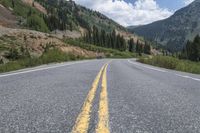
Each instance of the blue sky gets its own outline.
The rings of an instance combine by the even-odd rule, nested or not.
[[[86,7],[100,12],[114,20],[120,24],[124,26],[138,25],[142,25],[152,23],[152,22],[168,18],[169,17],[177,10],[188,5],[189,4],[195,0],[75,0],[75,2]]]
[[[183,0],[156,0],[156,1],[161,8],[166,8],[170,10],[174,10],[173,11],[181,8],[185,6],[185,1]],[[124,0],[127,2],[133,3],[137,0]]]

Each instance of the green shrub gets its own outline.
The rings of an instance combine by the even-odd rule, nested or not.
[[[44,19],[35,14],[33,14],[27,18],[27,27],[29,27],[34,30],[45,32],[48,32],[49,30],[47,26],[44,21]]]
[[[10,61],[9,63],[5,64],[1,64],[0,67],[0,72],[6,72],[14,70],[22,69],[24,68],[36,66],[38,65],[51,63],[56,62],[62,62],[67,61],[78,60],[85,59],[85,58],[80,56],[76,56],[70,53],[65,53],[58,49],[50,49],[41,56],[42,57],[36,58],[22,58],[15,61]]]
[[[9,51],[6,57],[9,59],[14,60],[18,59],[20,55],[19,56],[19,52],[17,48],[11,47],[9,50]]]
[[[67,43],[71,45],[77,46],[90,51],[99,52],[104,53],[107,58],[131,58],[136,57],[136,54],[134,53],[128,52],[124,52],[117,50],[109,48],[101,47],[86,43],[82,42],[81,40],[69,39],[65,41],[67,42]]]
[[[194,62],[186,60],[181,60],[173,57],[165,56],[155,56],[151,58],[141,58],[138,60],[139,62],[152,65],[165,68],[170,69],[181,71],[193,73],[200,74],[200,62]]]

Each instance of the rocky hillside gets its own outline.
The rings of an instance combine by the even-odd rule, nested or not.
[[[59,33],[64,35],[66,30],[66,35],[69,35],[69,32],[78,31],[83,34],[87,30],[95,26],[108,32],[115,30],[123,33],[128,31],[125,28],[107,17],[98,12],[88,9],[79,5],[72,1],[60,0],[0,0],[0,8],[2,12],[0,14],[0,24],[5,26],[12,27],[16,26],[16,22],[20,27],[27,28],[33,30],[45,32],[50,32]],[[76,38],[81,36],[80,33]]]
[[[75,46],[72,46],[63,42],[63,41],[56,37],[47,33],[44,33],[36,31],[23,29],[17,29],[1,27],[0,25],[0,58],[4,58],[6,60],[9,53],[10,55],[11,50],[16,50],[20,57],[22,53],[23,55],[24,50],[27,50],[31,57],[39,57],[44,53],[46,49],[59,49],[64,52],[74,54],[72,55],[89,58],[94,58],[98,56],[104,56],[104,54],[86,50]]]
[[[0,25],[7,27],[17,27],[17,17],[14,15],[12,13],[9,9],[5,8],[4,6],[0,4]]]
[[[155,22],[150,24],[134,28],[131,29],[131,31],[154,41],[156,41],[161,44],[167,47],[169,50],[174,51],[178,51],[182,49],[185,44],[187,40],[193,40],[194,37],[198,34],[200,34],[200,0],[195,0],[195,1],[186,7],[179,10],[173,15],[170,17],[164,20]]]
[[[91,10],[79,5],[72,1],[60,0],[0,0],[0,25],[11,28],[20,28],[34,30],[43,32],[47,33],[56,34],[57,37],[62,38],[79,38],[83,36],[87,32],[93,28],[93,26],[98,27],[99,31],[103,30],[107,32],[111,32],[115,29],[116,33],[121,35],[127,40],[133,38],[136,42],[138,39],[141,40],[139,37],[127,31],[127,29],[104,15],[98,12]]]

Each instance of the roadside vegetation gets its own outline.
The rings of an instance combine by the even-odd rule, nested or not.
[[[5,35],[0,37],[0,72],[6,72],[19,69],[36,66],[44,64],[69,61],[76,60],[96,58],[132,58],[137,56],[137,54],[132,52],[128,52],[128,50],[122,51],[116,49],[108,48],[103,47],[89,44],[82,41],[84,40],[80,39],[70,39],[66,40],[66,45],[63,41],[56,38],[51,38],[47,36],[40,36],[39,38],[37,34],[34,35],[30,34],[24,34],[24,36],[18,37],[10,35],[11,36]],[[50,39],[50,42],[47,40]],[[73,46],[77,46],[78,47],[73,47]],[[62,49],[62,51],[60,50],[58,49]],[[75,50],[74,52],[72,51]]]
[[[105,53],[105,56],[108,58],[132,58],[137,56],[137,54],[131,52],[125,51],[120,51],[115,49],[107,48],[102,47],[98,46],[83,42],[79,39],[69,39],[65,41],[67,42],[67,43],[71,45],[77,46],[79,47],[90,51],[99,52]]]
[[[156,66],[165,68],[170,69],[187,72],[198,74],[200,74],[200,37],[198,34],[194,39],[193,41],[188,41],[186,45],[181,52],[176,52],[178,53],[171,54],[165,51],[164,53],[163,51],[163,56],[154,56],[150,58],[143,57],[138,59],[139,62],[148,64]]]
[[[15,47],[11,47],[7,53],[5,57],[10,60],[8,61],[10,62],[4,63],[3,63],[1,59],[0,62],[0,73],[5,72],[14,71],[12,70],[17,70],[25,68],[32,67],[44,64],[55,63],[59,62],[72,61],[86,59],[90,59],[92,58],[81,57],[83,56],[78,56],[72,53],[66,53],[58,49],[54,48],[48,49],[50,48],[45,49],[44,53],[39,57],[31,57],[28,50],[25,48],[16,49]],[[80,47],[80,48],[99,53],[104,53],[105,57],[106,57],[109,58],[129,58],[136,57],[137,55],[133,53],[130,52],[120,51],[113,49],[105,48],[89,44],[81,42],[80,40],[68,39],[70,40],[66,40],[67,43],[71,45]],[[100,58],[104,58],[104,57],[100,57]]]
[[[169,69],[171,69],[179,71],[187,72],[196,74],[200,74],[200,62],[195,62],[187,60],[182,60],[174,57],[166,56],[154,56],[150,58],[139,58],[138,61],[142,63],[149,64],[155,66],[161,67]]]
[[[27,56],[22,58],[19,58],[15,60],[9,62],[5,64],[0,64],[0,72],[6,72],[10,71],[17,70],[30,67],[36,66],[44,64],[59,62],[70,61],[85,59],[86,59],[85,57],[77,56],[70,53],[65,53],[58,49],[51,49],[45,52],[44,52],[42,56],[37,58],[36,57],[32,58]],[[12,55],[14,58],[18,57],[16,51],[13,51]]]

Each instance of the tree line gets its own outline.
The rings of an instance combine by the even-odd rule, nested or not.
[[[140,54],[138,55],[142,55],[142,53],[149,54],[151,54],[151,46],[146,40],[144,44],[142,43],[138,40],[137,41],[136,43],[135,43],[133,38],[131,38],[128,42],[128,48],[129,52],[134,52]]]
[[[99,46],[104,47],[115,49],[122,51],[136,52],[140,55],[142,55],[142,53],[149,54],[151,54],[151,46],[146,41],[145,44],[141,43],[138,39],[136,43],[135,43],[133,38],[132,38],[127,41],[126,40],[122,35],[116,33],[116,31],[114,30],[110,33],[108,33],[104,30],[103,29],[99,30],[96,26],[93,26],[92,30],[90,27],[88,30],[85,34],[83,38],[84,42],[92,44]]]
[[[87,34],[86,32],[83,38],[84,41],[88,43],[103,47],[111,48],[116,49],[122,51],[126,51],[127,47],[126,41],[123,36],[119,35],[121,34],[116,34],[116,31],[114,30],[110,33],[106,33],[106,31],[102,29],[100,30],[95,26],[92,27],[94,28],[89,28]]]
[[[200,61],[200,37],[198,34],[194,39],[193,41],[187,41],[186,45],[183,49],[180,55],[179,54],[179,58],[183,59],[187,59],[193,61]]]

